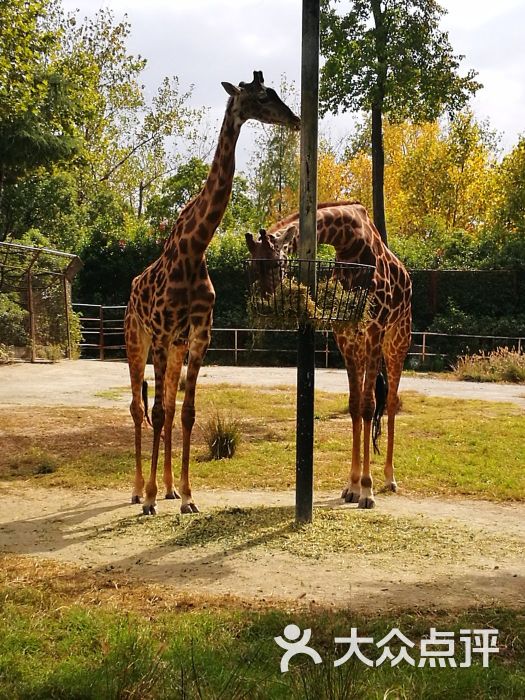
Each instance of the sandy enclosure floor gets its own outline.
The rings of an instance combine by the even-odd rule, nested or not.
[[[50,405],[128,407],[131,395],[124,392],[121,396],[104,396],[103,393],[115,388],[129,386],[128,368],[126,362],[102,362],[94,360],[77,360],[51,364],[17,364],[0,367],[0,405]],[[525,409],[525,386],[443,380],[423,376],[419,377],[402,377],[400,391],[415,391],[428,396],[449,397],[514,403]],[[211,384],[224,383],[265,387],[280,386],[296,386],[296,368],[261,368],[216,366],[210,365],[202,368],[199,377],[199,384]],[[333,392],[346,392],[348,388],[346,371],[335,369],[317,369],[315,379],[317,389]],[[153,378],[153,368],[148,366],[145,377]]]
[[[139,516],[140,506],[130,506],[127,492],[101,491],[74,492],[60,488],[46,489],[17,486],[3,483],[4,497],[0,503],[0,552],[42,557],[127,577],[145,583],[163,583],[181,592],[211,595],[232,595],[240,598],[271,602],[287,601],[350,607],[360,610],[377,610],[415,606],[455,609],[481,604],[525,605],[525,504],[494,504],[478,501],[410,498],[399,495],[378,496],[378,511],[425,522],[443,525],[443,555],[429,557],[425,551],[385,552],[369,555],[364,548],[307,558],[261,544],[255,532],[240,532],[233,547],[212,541],[191,548],[174,544],[169,531],[170,517],[179,510],[174,502],[160,501],[158,519]],[[213,513],[215,508],[281,507],[293,504],[294,492],[209,490],[199,492],[199,503],[204,511]],[[450,526],[483,538],[486,543],[469,550],[468,541],[459,554],[447,557],[447,530]],[[343,506],[334,492],[317,495],[316,506],[347,509],[356,519],[363,515],[353,506]],[[506,539],[511,536],[514,546],[507,548]],[[164,528],[157,528],[160,518]]]
[[[140,518],[141,507],[129,505],[129,491],[45,489],[30,482],[0,482],[0,552],[43,558],[125,577],[144,583],[160,583],[181,592],[221,596],[227,594],[250,600],[348,606],[363,610],[418,606],[457,609],[478,604],[525,605],[525,504],[453,499],[378,495],[376,512],[390,515],[395,525],[401,517],[419,527],[444,530],[432,552],[416,545],[401,551],[394,529],[391,533],[393,547],[383,546],[380,553],[367,551],[367,537],[345,550],[322,552],[309,558],[262,540],[254,530],[240,528],[233,542],[209,539],[195,546],[185,546],[171,536],[170,523],[177,521],[178,503],[160,500],[158,518]],[[129,384],[126,363],[82,360],[51,365],[14,365],[0,368],[0,406],[90,406],[128,408],[129,396],[113,389]],[[511,402],[525,408],[525,386],[476,384],[412,377],[403,379],[401,388],[429,395]],[[212,515],[220,509],[269,507],[282,518],[283,507],[294,505],[294,492],[213,490],[199,490],[198,501],[201,510]],[[266,387],[294,385],[296,373],[294,368],[209,367],[201,371],[200,383],[225,383]],[[326,391],[346,392],[346,372],[338,370],[317,370],[316,387]],[[343,505],[336,493],[317,493],[316,506],[343,510],[349,518],[362,518],[363,513],[351,505]],[[446,538],[456,537],[454,548]],[[271,536],[279,540],[281,532]]]

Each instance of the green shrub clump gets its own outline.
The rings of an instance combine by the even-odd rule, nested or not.
[[[203,433],[209,452],[209,458],[216,460],[233,457],[241,440],[241,432],[239,420],[226,418],[217,413],[211,417],[203,427]]]

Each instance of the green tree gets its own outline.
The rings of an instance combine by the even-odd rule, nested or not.
[[[72,77],[82,78],[84,86],[85,108],[78,116],[78,126],[82,134],[84,147],[80,162],[84,172],[83,189],[86,197],[89,193],[89,187],[105,181],[116,188],[139,216],[143,214],[146,194],[154,183],[160,180],[172,166],[167,153],[167,140],[192,134],[203,113],[186,105],[193,89],[181,92],[177,77],[165,78],[151,101],[147,100],[140,79],[147,62],[142,57],[130,55],[127,48],[130,26],[126,21],[116,22],[110,9],[100,9],[94,17],[79,24],[71,16],[62,20],[68,28],[63,44],[63,61]]]
[[[3,213],[5,230],[13,239],[21,239],[27,230],[37,228],[45,232],[51,246],[63,250],[73,252],[79,250],[87,234],[86,226],[89,207],[79,204],[77,185],[73,172],[62,169],[57,169],[50,171],[41,168],[28,174],[16,182],[7,186],[8,196],[4,200]]]
[[[502,161],[498,170],[498,185],[491,219],[483,229],[481,237],[481,248],[480,252],[486,266],[525,268],[525,137],[522,137],[514,148]]]
[[[50,0],[12,0],[0,3],[0,211],[6,187],[28,172],[44,164],[48,165],[71,158],[79,147],[74,122],[74,115],[78,107],[79,94],[72,90],[57,60],[60,36],[49,25],[57,6]],[[6,238],[5,224],[0,227],[0,239]]]
[[[503,160],[500,167],[500,196],[496,212],[496,218],[498,223],[503,225],[512,231],[520,231],[525,234],[525,137],[522,137],[516,146]]]
[[[453,54],[447,33],[439,29],[439,22],[445,11],[435,0],[354,0],[347,14],[338,13],[338,0],[323,0],[323,12],[321,18],[321,50],[326,60],[323,67],[320,94],[322,110],[331,112],[364,110],[371,113],[371,141],[374,220],[385,242],[387,238],[383,188],[384,174],[383,121],[384,114],[393,122],[410,117],[415,120],[432,121],[446,109],[452,112],[462,109],[469,97],[481,86],[474,80],[475,72],[471,70],[463,77],[458,72],[462,57]]]
[[[241,173],[234,175],[231,197],[220,226],[220,231],[228,231],[244,233],[258,227],[259,218],[256,203],[250,193],[249,183],[246,177]]]
[[[209,166],[198,158],[191,158],[188,162],[181,165],[177,170],[175,174],[167,178],[162,182],[159,193],[151,197],[146,208],[146,217],[154,228],[158,228],[161,223],[165,222],[167,227],[171,228],[176,220],[180,211],[184,205],[200,191],[209,171]]]

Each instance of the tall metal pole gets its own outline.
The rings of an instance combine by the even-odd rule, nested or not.
[[[303,0],[302,25],[301,106],[301,161],[300,184],[300,225],[298,255],[300,259],[315,261],[317,245],[316,229],[317,195],[318,102],[319,84],[319,32],[320,0]],[[313,509],[313,454],[314,432],[315,331],[312,323],[306,320],[299,326],[298,339],[297,375],[296,479],[296,521],[300,523],[311,522]],[[305,264],[301,282],[315,291],[315,264]]]

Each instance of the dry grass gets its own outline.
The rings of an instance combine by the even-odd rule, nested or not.
[[[454,368],[457,377],[462,380],[484,382],[498,382],[525,383],[525,354],[512,351],[507,348],[501,348],[495,351],[488,353],[481,352],[475,355],[461,357]]]
[[[146,584],[108,566],[97,568],[87,568],[48,559],[10,554],[0,554],[0,588],[30,589],[34,593],[52,599],[56,605],[64,603],[96,608],[104,607],[127,613],[147,614],[148,618],[154,617],[166,612],[190,611],[196,609],[263,609],[275,606],[261,600],[246,600],[230,594],[218,595],[179,591],[173,586],[151,583]],[[297,608],[302,606],[298,603]]]
[[[403,409],[396,420],[396,467],[398,484],[405,493],[464,495],[494,499],[525,499],[525,461],[523,457],[523,413],[520,408],[509,404],[430,398],[408,392],[403,394]],[[197,396],[197,420],[193,437],[191,471],[193,487],[252,488],[292,489],[295,482],[295,391],[285,387],[269,390],[222,385],[200,387]],[[12,407],[0,410],[1,439],[0,478],[38,480],[39,485],[77,488],[130,485],[133,466],[133,425],[127,409],[39,408]],[[321,490],[340,489],[346,480],[350,461],[351,427],[347,410],[348,400],[345,395],[317,392],[315,413],[315,487]],[[209,462],[202,427],[218,410],[242,422],[242,441],[233,459]],[[180,418],[177,414],[174,429],[174,466],[176,472],[181,442]],[[373,457],[373,476],[381,483],[385,444],[384,438],[381,445],[383,455]],[[144,463],[146,470],[152,430],[144,430]]]

